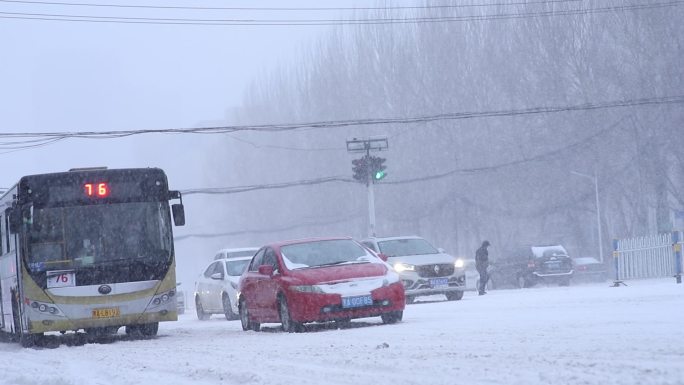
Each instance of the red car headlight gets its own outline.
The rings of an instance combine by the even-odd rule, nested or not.
[[[317,285],[299,285],[297,286],[291,286],[290,289],[297,292],[306,293],[317,293],[321,294],[325,292]]]

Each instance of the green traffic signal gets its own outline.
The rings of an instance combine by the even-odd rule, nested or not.
[[[387,173],[384,171],[379,171],[375,173],[374,178],[376,180],[380,180],[386,177]]]

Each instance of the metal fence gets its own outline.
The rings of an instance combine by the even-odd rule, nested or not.
[[[681,282],[682,267],[681,258],[682,232],[674,232],[633,238],[614,240],[614,257],[615,281],[644,278],[676,277],[678,282]]]

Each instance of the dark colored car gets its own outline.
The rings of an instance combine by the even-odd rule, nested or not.
[[[503,257],[495,261],[492,265],[490,273],[491,287],[498,288],[509,286],[524,288],[531,287],[539,283],[556,284],[563,286],[569,285],[574,273],[573,264],[565,249],[560,245],[552,246],[533,246],[517,252],[508,253]]]
[[[591,257],[580,257],[576,258],[573,258],[574,269],[573,282],[605,282],[608,278],[608,271],[605,265],[595,258]]]
[[[260,323],[281,323],[283,330],[290,332],[304,331],[304,323],[331,321],[346,322],[355,318],[379,316],[384,323],[395,323],[401,321],[405,304],[404,288],[397,273],[384,261],[360,244],[350,238],[327,238],[282,242],[262,247],[254,256],[239,282],[238,307],[243,330],[260,330]]]

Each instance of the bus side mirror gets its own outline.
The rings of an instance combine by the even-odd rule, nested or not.
[[[174,190],[170,190],[168,194],[169,199],[181,199],[181,195],[180,191]]]
[[[171,207],[173,216],[174,224],[177,226],[184,226],[185,224],[185,219],[184,208],[182,204],[173,204]]]

